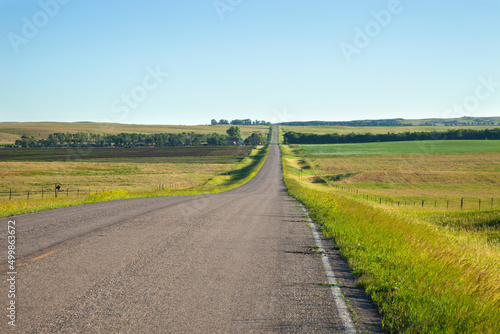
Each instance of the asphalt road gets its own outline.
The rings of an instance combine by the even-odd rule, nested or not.
[[[127,200],[87,205],[18,216],[0,220],[2,228],[0,246],[3,279],[0,283],[0,332],[58,333],[317,333],[345,332],[345,328],[334,299],[311,229],[296,202],[288,196],[282,180],[281,158],[276,133],[268,159],[256,177],[246,185],[225,193],[211,195]],[[323,239],[326,253],[351,313],[357,331],[381,332],[380,318],[363,291],[357,288],[345,262],[340,258],[333,244]],[[8,274],[7,251],[8,221],[15,221],[17,266],[15,274]],[[15,300],[15,327],[8,324],[9,304]]]

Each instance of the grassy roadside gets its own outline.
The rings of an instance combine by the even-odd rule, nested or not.
[[[268,144],[255,148],[250,155],[237,164],[233,171],[216,176],[202,186],[182,188],[170,188],[158,191],[140,192],[134,192],[121,189],[113,191],[106,191],[79,197],[65,197],[45,199],[4,201],[0,202],[0,217],[4,217],[53,209],[78,205],[101,202],[125,199],[170,196],[183,196],[225,192],[243,185],[251,180],[258,172],[267,158],[269,152],[270,142],[270,136],[268,136]]]
[[[349,196],[340,196],[311,185],[305,185],[299,181],[298,168],[302,168],[304,174],[311,172],[292,156],[293,152],[284,150],[283,159],[284,178],[289,194],[306,205],[315,221],[321,224],[324,233],[335,239],[343,256],[347,258],[360,286],[364,288],[378,306],[383,317],[383,326],[392,333],[500,333],[500,244],[451,227],[456,222],[463,218],[458,216],[472,213],[458,213],[445,224],[440,225],[411,212],[392,211]],[[447,221],[433,212],[432,218],[440,222]]]

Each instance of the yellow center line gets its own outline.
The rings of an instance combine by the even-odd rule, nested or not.
[[[17,264],[17,267],[21,267],[22,266],[27,265],[33,262],[41,259],[56,252],[61,251],[61,249],[56,249],[54,250],[49,252],[34,258],[22,263]]]

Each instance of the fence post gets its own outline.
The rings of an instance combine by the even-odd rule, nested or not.
[[[9,202],[11,200],[12,194],[12,189],[10,189],[9,194]]]
[[[27,200],[29,200],[30,191],[28,189],[27,196]]]
[[[69,188],[67,188],[67,198],[69,195]]]
[[[44,191],[43,187],[41,191],[42,196],[42,200],[44,197]]]
[[[461,209],[463,209],[464,202],[464,198],[461,198]]]
[[[79,198],[79,187],[77,190],[77,195]]]
[[[481,208],[481,199],[479,199],[479,211]]]
[[[424,207],[424,200],[422,200],[422,207]]]

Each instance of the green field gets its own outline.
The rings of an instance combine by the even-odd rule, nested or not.
[[[433,141],[421,141],[399,142],[366,143],[352,144],[333,144],[311,145],[295,145],[304,150],[306,155],[375,155],[398,154],[422,154],[445,153],[462,153],[485,152],[500,152],[500,141],[476,140],[437,140]]]

